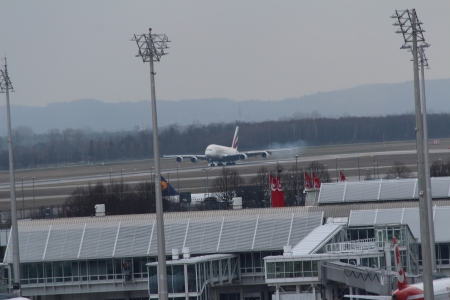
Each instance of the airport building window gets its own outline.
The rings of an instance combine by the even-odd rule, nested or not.
[[[144,279],[148,277],[147,272],[146,263],[155,261],[155,258],[139,257],[141,258],[92,260],[86,261],[62,261],[39,263],[21,263],[21,284],[61,283],[66,282],[101,281],[104,280],[117,280],[121,281],[125,280]]]
[[[273,256],[282,255],[282,251],[273,251],[271,252],[265,251],[263,252],[249,252],[241,253],[240,256],[240,260],[241,274],[260,273],[264,273],[264,257],[269,256]]]
[[[318,261],[314,260],[307,260],[303,261],[289,261],[271,262],[267,262],[267,279],[292,278],[314,277],[318,277]]]

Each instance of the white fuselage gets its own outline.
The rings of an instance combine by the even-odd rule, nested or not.
[[[235,155],[239,153],[236,149],[229,147],[212,144],[206,148],[205,153],[205,157],[206,157],[208,161],[218,161],[216,162],[225,161],[230,161],[225,158],[224,157],[228,155]]]
[[[433,280],[434,298],[436,300],[445,299],[449,299],[450,297],[450,279],[448,278],[445,278],[441,279]],[[418,288],[423,291],[423,283],[419,283],[415,284],[411,284],[411,286]]]

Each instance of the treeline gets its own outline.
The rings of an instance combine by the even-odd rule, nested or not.
[[[206,146],[212,143],[226,145],[230,145],[236,125],[240,125],[239,138],[239,148],[248,150],[287,145],[295,146],[308,145],[314,146],[321,145],[410,140],[415,139],[415,117],[411,114],[378,117],[357,117],[294,119],[253,123],[237,123],[200,125],[196,124],[185,127],[181,127],[175,124],[160,130],[160,154],[202,154]],[[13,130],[13,143],[16,168],[30,168],[107,161],[140,159],[153,157],[153,146],[151,130],[147,130],[127,132],[94,132],[86,130],[68,128],[63,130],[53,129],[44,134],[34,134],[30,127],[18,127]],[[450,114],[429,114],[428,119],[429,139],[450,137]],[[3,136],[0,140],[0,169],[8,169],[7,138]]]

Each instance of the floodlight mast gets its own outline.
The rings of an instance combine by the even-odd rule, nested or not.
[[[401,11],[395,11],[395,14],[390,18],[396,18],[397,22],[393,26],[399,26],[399,30],[395,32],[403,35],[405,45],[400,48],[411,48],[412,43],[413,63],[415,105],[416,139],[418,162],[418,177],[419,187],[418,192],[419,202],[420,224],[422,259],[423,278],[424,288],[424,299],[429,300],[434,299],[434,293],[432,275],[432,267],[430,241],[430,223],[428,209],[428,198],[426,186],[426,177],[424,161],[422,121],[420,97],[420,92],[418,66],[418,49],[417,42],[425,42],[423,35],[424,30],[421,27],[421,23],[418,19],[415,9],[409,10],[409,9]]]
[[[15,181],[13,146],[12,142],[11,119],[10,113],[9,90],[14,91],[8,74],[6,56],[4,60],[5,62],[4,68],[2,71],[0,68],[0,93],[6,93],[7,122],[8,132],[8,141],[9,159],[10,181],[11,209],[12,242],[13,261],[14,281],[15,284],[14,287],[20,295],[20,269],[19,246],[18,235],[17,212],[16,206]]]
[[[137,57],[141,57],[144,63],[149,61],[150,65],[151,101],[152,107],[153,146],[154,154],[155,186],[157,229],[158,264],[158,300],[168,300],[167,276],[165,242],[162,197],[160,163],[159,140],[158,132],[156,102],[155,86],[153,61],[159,61],[162,56],[168,54],[163,51],[168,48],[167,44],[169,41],[165,34],[156,35],[151,33],[151,28],[149,28],[149,34],[135,35],[132,40],[137,43],[139,50]]]
[[[422,43],[418,48],[421,66],[421,81],[422,89],[421,91],[422,95],[421,99],[422,109],[423,131],[424,143],[424,160],[425,168],[426,184],[428,211],[430,227],[430,243],[432,266],[432,271],[433,273],[437,272],[436,258],[435,247],[435,235],[433,217],[432,198],[431,181],[430,177],[428,139],[427,118],[426,99],[425,86],[424,71],[425,67],[429,68],[428,61],[425,55],[425,48],[431,46],[426,43]]]

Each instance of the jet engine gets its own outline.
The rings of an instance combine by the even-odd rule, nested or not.
[[[269,153],[267,152],[262,152],[261,155],[264,159],[265,158],[269,156]]]
[[[180,163],[183,161],[183,157],[179,156],[177,158],[176,156],[176,161]]]
[[[239,158],[240,160],[244,160],[248,159],[248,156],[245,154],[240,154]]]
[[[190,160],[192,163],[196,163],[198,159],[197,158],[196,156],[192,156],[190,159]]]

